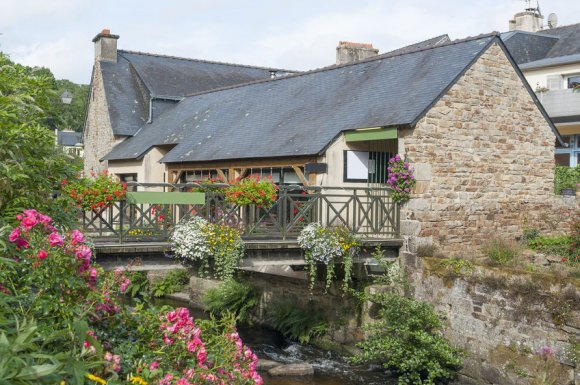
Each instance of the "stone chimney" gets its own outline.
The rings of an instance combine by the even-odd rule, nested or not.
[[[112,35],[109,29],[103,29],[100,33],[96,35],[92,41],[95,43],[95,60],[98,61],[117,62],[117,40],[119,37],[119,35]]]
[[[364,43],[357,43],[344,41],[340,41],[336,49],[337,50],[336,57],[336,64],[338,65],[369,58],[378,55],[379,50],[374,48],[373,48],[372,44]]]
[[[509,30],[512,31],[516,30],[528,32],[536,32],[542,29],[544,16],[540,13],[539,9],[533,8],[527,8],[524,12],[520,12],[515,14],[513,19],[509,21]]]

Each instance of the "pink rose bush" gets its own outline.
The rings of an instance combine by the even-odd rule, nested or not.
[[[165,385],[183,385],[206,384],[227,385],[231,384],[242,385],[263,385],[263,380],[256,370],[258,360],[256,355],[247,347],[243,343],[231,323],[225,320],[220,323],[207,320],[194,320],[187,308],[179,308],[169,311],[159,317],[158,334],[149,344],[156,347],[155,354],[151,361],[143,363],[139,369],[144,380],[150,383]]]
[[[32,318],[38,324],[37,337],[42,342],[51,334],[64,336],[53,340],[48,344],[38,344],[38,349],[54,349],[49,351],[38,350],[36,357],[47,357],[53,355],[50,360],[42,358],[34,364],[50,364],[53,370],[27,384],[78,384],[78,368],[85,368],[84,376],[91,383],[112,384],[164,384],[168,385],[217,384],[261,385],[263,381],[256,371],[257,357],[243,344],[235,330],[233,319],[215,320],[195,320],[185,308],[160,310],[150,305],[129,306],[119,298],[131,286],[131,274],[121,269],[106,274],[94,261],[93,249],[83,233],[77,230],[67,231],[61,228],[48,216],[33,210],[25,210],[16,217],[17,225],[8,234],[9,248],[0,258],[0,318]]]

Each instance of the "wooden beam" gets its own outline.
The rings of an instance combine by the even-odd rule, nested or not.
[[[235,178],[235,168],[229,168],[228,171],[229,180],[226,181],[229,183],[231,183]]]
[[[238,178],[240,179],[244,178],[246,173],[247,173],[248,169],[249,168],[241,168],[239,173]]]
[[[217,173],[222,182],[227,182],[227,179],[225,174],[222,169],[218,168],[216,168]]]
[[[293,169],[305,187],[309,185],[309,182],[304,175],[302,171],[299,167],[295,166],[292,166]]]
[[[226,161],[222,161],[198,163],[194,163],[166,164],[168,170],[204,170],[220,168],[222,169],[231,168],[259,168],[282,167],[302,166],[306,163],[316,162],[317,158],[315,157],[291,157],[281,159],[277,158],[263,159],[245,159]]]

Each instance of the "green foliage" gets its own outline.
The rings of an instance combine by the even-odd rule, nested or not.
[[[396,370],[399,375],[399,384],[434,384],[441,380],[451,379],[455,376],[455,372],[461,365],[461,355],[459,351],[451,346],[441,335],[442,324],[436,313],[428,303],[407,298],[391,293],[373,295],[371,300],[380,305],[380,318],[377,322],[365,325],[365,330],[370,333],[366,340],[356,345],[364,351],[351,358],[352,363],[379,362],[386,368]]]
[[[559,166],[555,167],[554,188],[554,193],[559,194],[563,188],[571,188],[574,190],[576,190],[578,184],[580,184],[580,165],[575,167]]]
[[[566,350],[566,357],[576,366],[574,367],[579,367],[580,365],[580,339],[576,338],[572,338],[569,342],[568,348]]]
[[[146,272],[137,271],[133,272],[125,272],[131,282],[124,293],[132,298],[139,297],[148,298],[150,294],[150,287],[148,278]]]
[[[55,147],[54,133],[50,129],[52,98],[54,94],[54,79],[49,71],[34,70],[11,62],[7,56],[0,52],[0,139],[0,212],[0,227],[5,223],[14,223],[14,215],[32,206],[67,225],[73,222],[73,212],[68,209],[66,200],[50,200],[54,190],[58,190],[60,180],[77,174],[81,166],[74,158],[63,153]]]
[[[512,264],[517,262],[521,251],[519,247],[516,242],[502,239],[498,238],[494,238],[483,248],[483,252],[491,259],[493,263],[500,265],[505,265]]]
[[[163,279],[153,282],[151,286],[151,292],[154,297],[161,297],[166,295],[175,293],[181,291],[189,282],[189,275],[187,270],[183,269],[171,270]]]
[[[439,266],[442,268],[452,272],[457,275],[466,275],[471,274],[474,270],[474,265],[471,261],[460,258],[446,258],[439,261]]]
[[[273,327],[287,337],[302,343],[309,343],[312,338],[322,335],[327,332],[329,328],[329,324],[315,308],[311,302],[307,310],[298,307],[292,303],[280,303],[273,306],[271,312],[270,317]]]
[[[533,249],[550,255],[555,255],[565,257],[570,256],[571,236],[566,235],[550,236],[541,235],[536,238],[528,243],[528,246]]]
[[[206,311],[217,316],[222,317],[229,315],[234,316],[237,321],[243,323],[250,323],[250,313],[258,305],[258,298],[254,290],[248,285],[232,280],[228,280],[220,285],[218,288],[211,289],[207,291],[202,300]]]
[[[436,245],[430,244],[422,244],[417,247],[417,256],[420,258],[437,256],[439,253]]]
[[[31,385],[34,384],[55,384],[58,380],[58,373],[64,364],[54,355],[45,353],[39,354],[42,349],[44,337],[38,333],[38,327],[34,321],[28,322],[25,320],[21,322],[4,320],[0,326],[0,383],[5,384]]]
[[[571,240],[570,241],[570,250],[569,248],[571,263],[580,263],[580,218],[576,217],[576,219],[572,222],[570,236]]]
[[[530,227],[525,227],[527,228],[524,228],[522,237],[526,242],[526,244],[529,244],[529,242],[535,240],[540,234],[540,233],[539,229]]]

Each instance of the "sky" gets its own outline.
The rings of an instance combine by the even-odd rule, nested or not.
[[[79,83],[89,84],[94,58],[94,47],[92,40],[102,29],[109,28],[112,34],[120,35],[118,42],[119,49],[199,59],[295,70],[307,70],[334,64],[338,41],[370,43],[382,53],[443,34],[448,34],[452,40],[494,31],[504,32],[508,30],[508,20],[527,6],[524,0],[287,0],[159,0],[155,1],[143,0],[0,0],[0,51],[8,54],[13,61],[30,66],[47,66],[58,79],[67,79]],[[539,5],[546,21],[549,13],[557,13],[559,26],[580,23],[580,0],[540,0]]]

